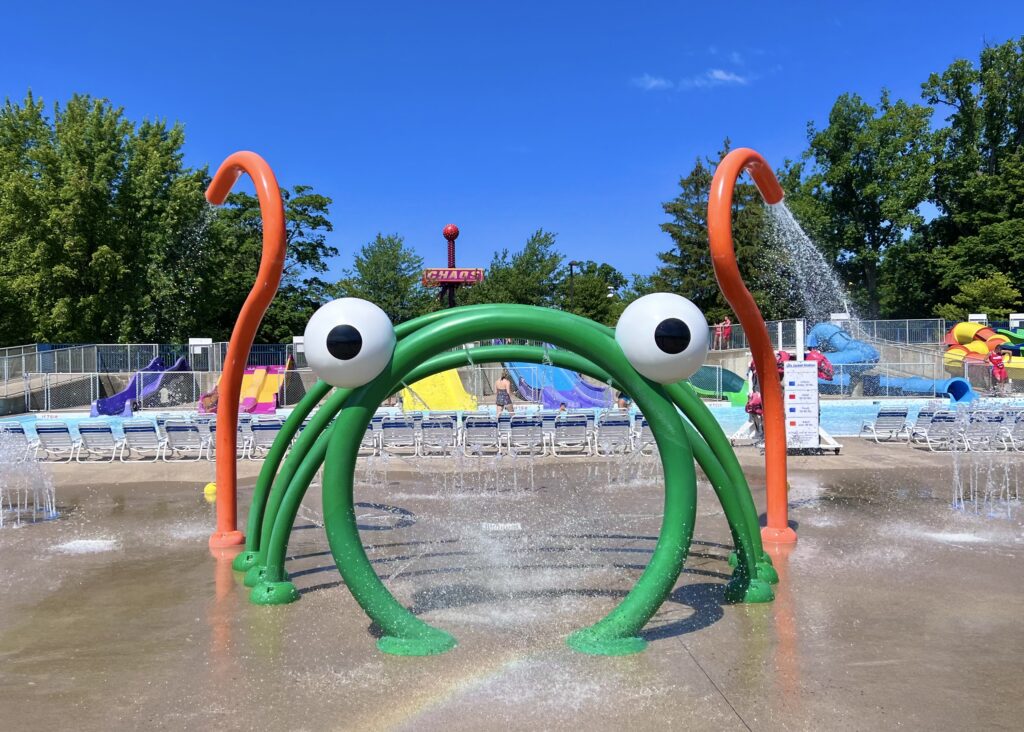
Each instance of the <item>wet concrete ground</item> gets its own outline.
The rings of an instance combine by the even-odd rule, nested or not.
[[[534,462],[517,470],[491,461],[459,478],[440,463],[375,462],[360,469],[357,498],[364,542],[379,574],[400,600],[459,639],[459,647],[440,658],[394,658],[377,652],[368,620],[341,584],[317,521],[319,496],[311,494],[293,538],[289,568],[304,597],[292,606],[267,608],[249,605],[239,577],[205,548],[213,517],[200,488],[212,475],[211,465],[55,467],[62,520],[0,531],[0,712],[6,729],[445,729],[881,729],[1019,729],[1024,703],[1023,511],[1017,502],[980,505],[979,512],[951,510],[953,461],[902,446],[850,446],[845,455],[792,460],[791,518],[798,524],[799,545],[775,561],[783,577],[774,603],[760,606],[722,605],[729,531],[708,487],[703,485],[694,545],[676,590],[645,632],[650,644],[643,654],[616,658],[581,656],[564,646],[565,635],[602,617],[630,587],[649,557],[660,525],[661,490],[655,461]],[[760,506],[764,496],[756,452],[743,452]],[[1017,455],[990,475],[1024,475]],[[255,468],[245,466],[243,485],[251,486]]]

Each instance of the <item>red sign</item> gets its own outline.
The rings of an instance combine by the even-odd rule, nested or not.
[[[484,270],[477,268],[431,268],[423,270],[422,284],[429,287],[450,284],[472,285],[484,281]]]

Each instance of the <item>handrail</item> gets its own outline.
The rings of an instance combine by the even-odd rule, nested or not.
[[[236,461],[238,408],[243,371],[259,325],[277,291],[284,268],[286,253],[286,235],[284,207],[279,187],[272,170],[263,158],[253,152],[241,151],[231,155],[221,164],[206,192],[206,199],[213,205],[222,205],[241,174],[246,173],[254,182],[262,219],[263,245],[259,269],[254,284],[241,309],[230,338],[218,392],[216,448],[217,526],[209,541],[211,548],[220,548],[242,544],[245,538],[237,528],[237,470]]]

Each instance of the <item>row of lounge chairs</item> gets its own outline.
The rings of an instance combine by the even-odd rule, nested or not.
[[[608,455],[632,452],[652,453],[656,445],[645,418],[622,411],[608,411],[596,418],[593,412],[543,412],[527,415],[476,413],[417,413],[395,414],[380,412],[375,414],[360,445],[360,455],[394,455],[443,456],[460,452],[465,455]],[[17,421],[0,422],[0,430],[16,447],[22,460],[103,461],[213,459],[216,446],[216,423],[213,419],[159,416],[154,419],[130,419],[122,422],[123,436],[116,434],[109,422],[102,420],[83,420],[77,424],[77,435],[65,421],[46,419],[35,422],[35,438]],[[241,459],[262,459],[283,427],[280,419],[250,420],[247,415],[240,418],[238,448]]]
[[[499,418],[489,413],[466,413],[460,418],[456,413],[406,414],[376,414],[368,427],[360,448],[360,455],[385,455],[446,456],[459,452],[467,456],[499,455],[610,455],[636,451],[648,453],[654,449],[654,441],[646,421],[640,414],[635,419],[626,411],[608,411],[596,418],[592,412],[542,412],[526,415],[503,414]]]
[[[16,458],[22,460],[45,459],[84,462],[95,459],[112,462],[116,459],[123,461],[134,460],[213,459],[215,451],[216,422],[211,419],[191,419],[160,417],[153,419],[130,419],[123,422],[123,436],[117,435],[109,422],[102,420],[84,420],[78,423],[76,435],[65,421],[45,419],[35,422],[36,437],[32,437],[21,422],[14,421],[0,422],[0,432],[15,445]],[[281,429],[282,422],[278,419],[254,421],[247,418],[240,418],[238,444],[241,458],[258,459],[264,455]]]
[[[1024,406],[993,406],[982,403],[976,407],[956,410],[944,408],[941,402],[924,405],[913,422],[908,419],[908,409],[904,407],[883,407],[875,420],[863,422],[860,434],[877,442],[900,441],[924,446],[933,451],[961,450],[985,452],[1012,450],[1024,453]]]

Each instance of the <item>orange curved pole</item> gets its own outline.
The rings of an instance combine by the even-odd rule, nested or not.
[[[237,478],[236,461],[238,410],[243,373],[259,324],[277,292],[283,272],[286,253],[286,236],[284,206],[277,181],[271,169],[264,159],[253,152],[241,151],[231,155],[221,164],[206,192],[206,199],[213,205],[223,204],[229,192],[242,174],[248,174],[254,182],[262,219],[263,244],[259,270],[254,284],[241,309],[230,338],[218,390],[219,396],[216,424],[216,531],[210,536],[209,545],[214,548],[243,544],[244,536],[237,528]]]
[[[777,372],[776,359],[763,317],[754,299],[740,276],[732,236],[732,206],[735,183],[743,172],[749,172],[766,203],[775,204],[782,201],[784,193],[773,171],[761,155],[750,148],[739,148],[726,155],[718,165],[713,178],[708,205],[708,230],[713,267],[722,293],[738,317],[749,342],[762,394],[765,443],[767,526],[762,529],[762,540],[779,543],[796,542],[796,534],[788,523],[787,466],[783,395]]]

